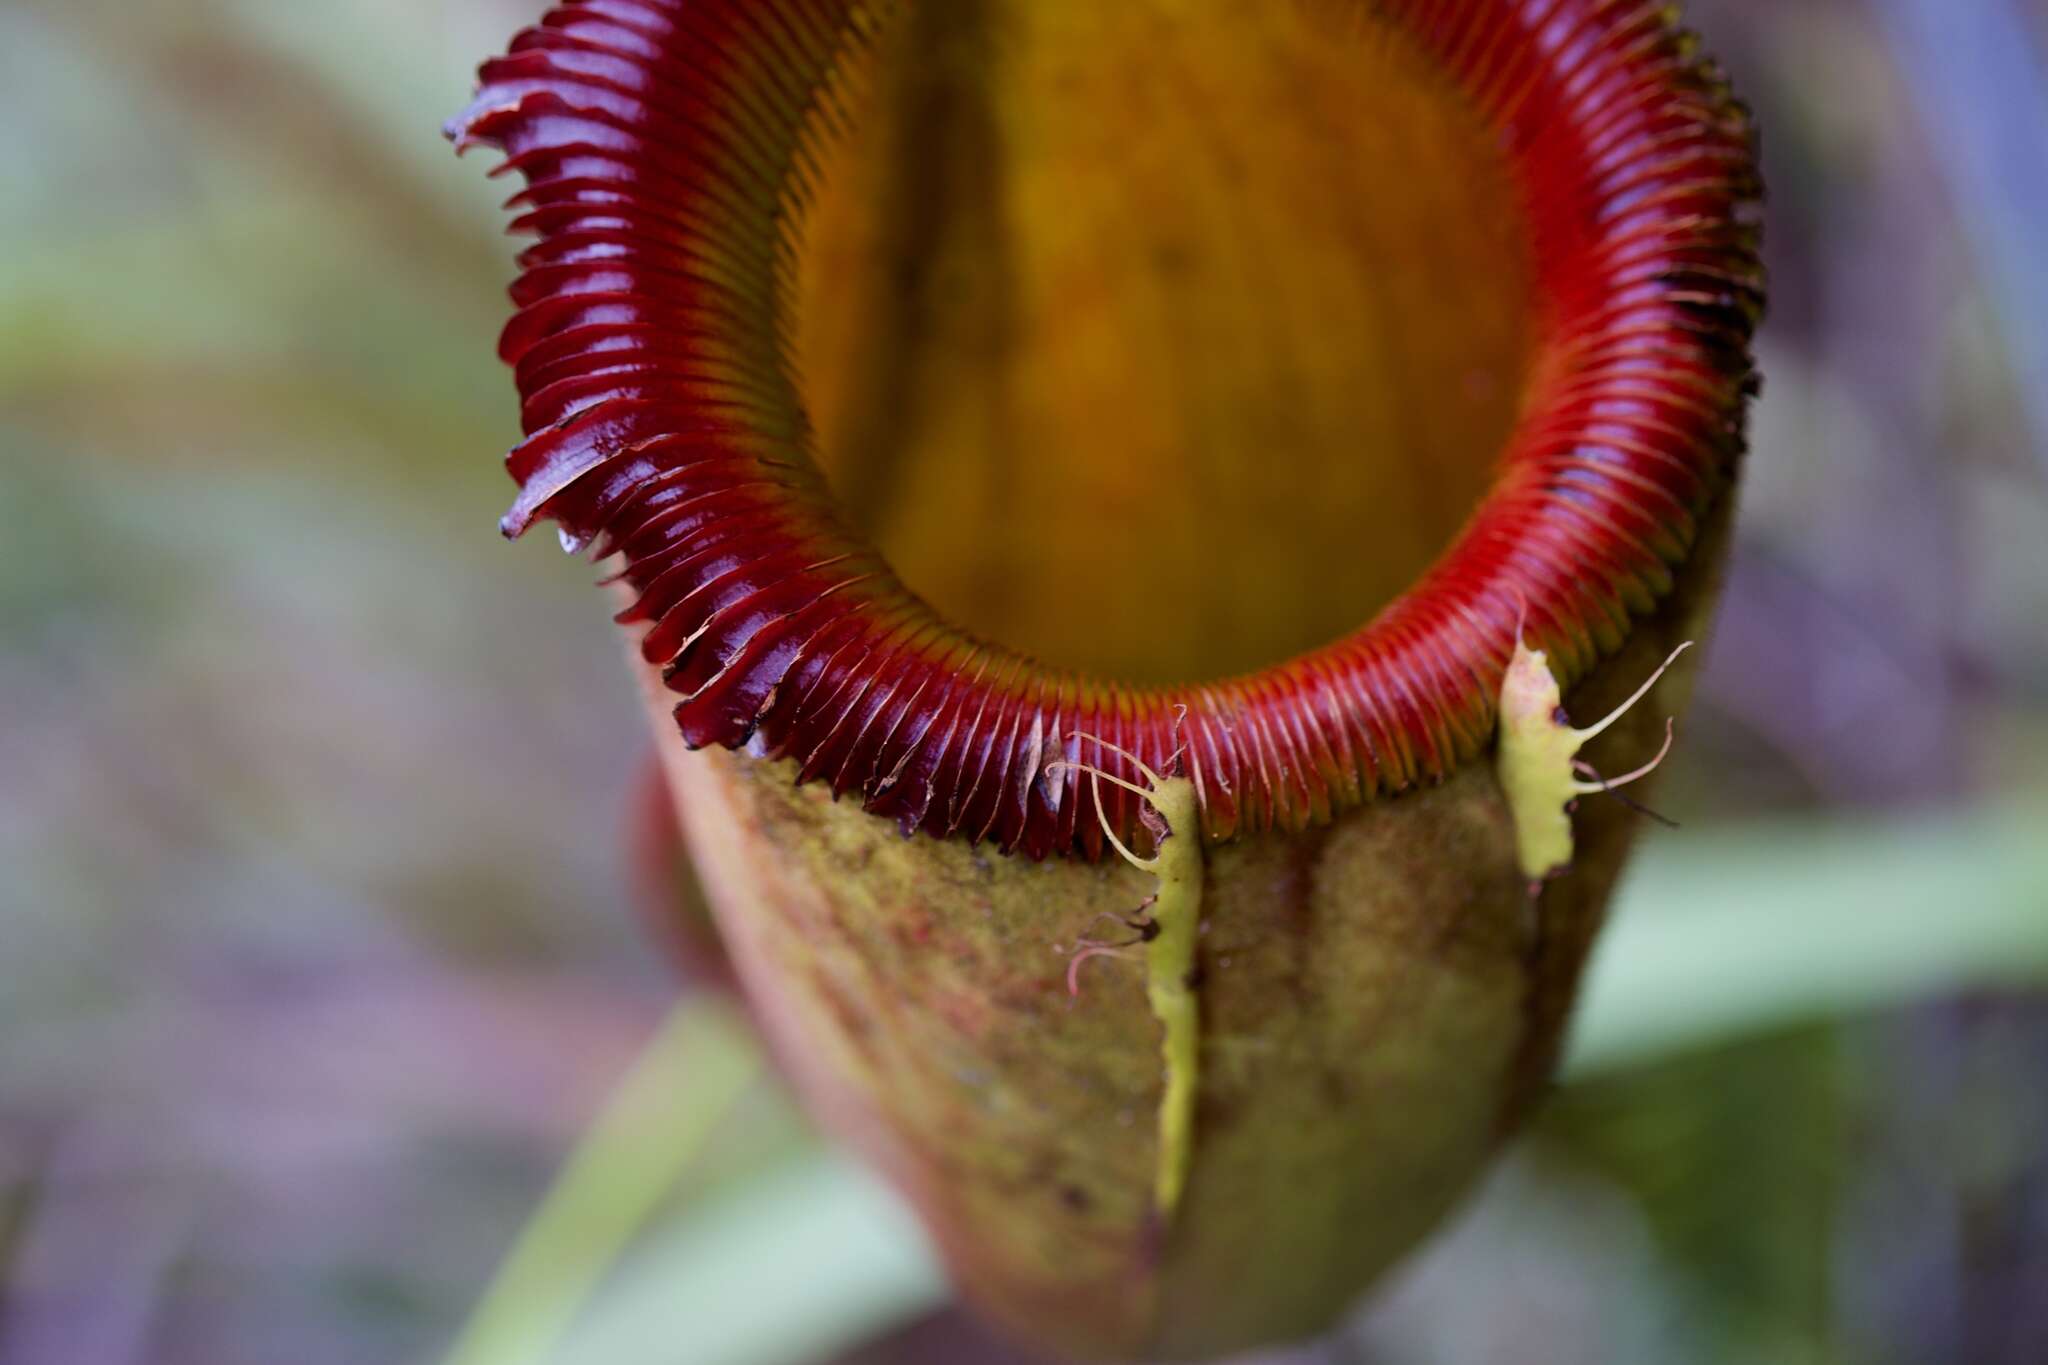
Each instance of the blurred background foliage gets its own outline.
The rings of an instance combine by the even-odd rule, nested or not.
[[[0,0],[0,970],[0,1361],[15,1365],[423,1362],[444,1353],[562,1162],[661,1022],[676,989],[638,918],[626,849],[642,724],[586,570],[494,536],[515,405],[491,349],[511,268],[492,184],[451,163],[434,129],[468,94],[472,64],[538,11],[538,0]],[[2048,293],[2037,213],[2048,179],[2048,13],[2017,0],[1692,0],[1688,12],[1756,106],[1767,135],[1774,296],[1742,542],[1700,696],[1659,803],[1686,828],[1654,838],[1602,962],[1572,1081],[1461,1221],[1307,1362],[2041,1362],[2048,1351],[2048,477]],[[901,1212],[817,1146],[727,1024],[708,1016],[685,1052],[646,1051],[639,1075],[724,1076],[722,1086],[663,1085],[610,1136],[649,1163],[593,1197],[660,1213],[576,1312],[578,1362],[1020,1361],[949,1312]]]

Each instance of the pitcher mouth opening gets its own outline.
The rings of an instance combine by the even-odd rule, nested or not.
[[[1340,639],[1396,599],[1448,546],[1482,498],[1519,413],[1533,339],[1530,240],[1501,149],[1465,98],[1398,29],[1321,6],[1139,0],[1113,5],[971,0],[909,8],[846,66],[850,127],[823,140],[787,300],[797,390],[842,514],[940,616],[1058,669],[1156,688],[1246,674]]]
[[[779,756],[904,827],[1024,853],[1101,855],[1102,838],[1065,764],[1123,765],[1097,738],[1194,778],[1209,838],[1302,825],[1450,771],[1485,749],[1518,616],[1569,683],[1662,598],[1738,462],[1760,292],[1753,146],[1745,113],[1657,4],[1610,0],[1319,0],[1252,8],[1221,3],[1045,4],[582,0],[521,35],[451,131],[459,144],[494,143],[526,179],[517,226],[534,232],[502,350],[517,369],[528,439],[509,458],[521,489],[506,530],[554,518],[569,545],[616,559],[645,661],[663,670],[685,740]],[[1111,828],[1131,830],[1136,804],[1111,798]]]

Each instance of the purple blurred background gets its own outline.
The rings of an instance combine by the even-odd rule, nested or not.
[[[455,167],[434,131],[470,90],[469,69],[539,6],[503,0],[0,0],[0,510],[0,1363],[7,1365],[332,1365],[430,1359],[447,1343],[561,1157],[675,993],[636,916],[624,851],[642,724],[587,568],[495,537],[515,402],[491,351],[511,259],[481,166]],[[2019,0],[1692,0],[1686,10],[1756,108],[1766,135],[1773,295],[1741,545],[1699,703],[1662,804],[1692,830],[1879,812],[1918,819],[2048,793],[2048,14]],[[2048,1347],[2048,996],[1969,990],[1910,1010],[1787,1030],[1573,1089],[1427,1265],[1314,1359],[1404,1362],[2042,1362]],[[673,1196],[679,1207],[804,1149],[803,1127],[764,1085]],[[1006,1359],[948,1318],[868,1350],[861,1361]]]

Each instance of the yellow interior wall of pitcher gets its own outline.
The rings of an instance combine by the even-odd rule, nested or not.
[[[1355,629],[1396,596],[1445,548],[1482,494],[1519,409],[1531,342],[1528,242],[1502,157],[1471,110],[1358,3],[1263,0],[954,0],[904,5],[847,79],[852,132],[826,144],[786,308],[795,370],[825,470],[851,521],[877,541],[909,586],[961,626],[1052,663],[1142,683],[1200,680],[1271,663]]]

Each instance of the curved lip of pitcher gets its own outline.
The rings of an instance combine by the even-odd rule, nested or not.
[[[956,627],[905,587],[874,546],[846,526],[820,473],[787,356],[794,225],[825,130],[847,119],[835,77],[846,54],[874,38],[872,7],[843,2],[585,0],[556,8],[483,69],[477,100],[448,127],[458,147],[494,145],[526,183],[510,205],[537,242],[523,254],[500,354],[516,369],[526,438],[507,459],[521,492],[502,525],[509,536],[552,518],[566,547],[610,562],[633,603],[618,616],[671,690],[683,740],[777,758],[911,832],[992,842],[1007,853],[1101,857],[1105,843],[1073,763],[1136,780],[1136,760],[1193,779],[1208,839],[1325,823],[1335,812],[1444,777],[1491,746],[1499,684],[1521,623],[1567,685],[1586,674],[1666,595],[1740,463],[1764,278],[1757,254],[1761,192],[1749,115],[1690,39],[1650,0],[1383,0],[1501,142],[1533,246],[1536,338],[1526,400],[1485,495],[1454,542],[1399,598],[1346,637],[1273,666],[1212,682],[1149,688],[1049,667]],[[1103,791],[1109,828],[1130,836],[1141,803],[1122,789]]]

